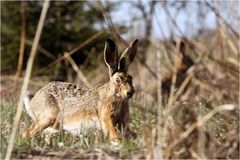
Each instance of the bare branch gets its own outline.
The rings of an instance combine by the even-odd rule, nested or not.
[[[17,112],[15,117],[13,127],[10,138],[6,154],[5,159],[7,160],[11,158],[11,156],[15,140],[16,134],[20,120],[23,108],[23,99],[28,87],[28,85],[30,78],[33,64],[36,54],[37,46],[39,42],[41,34],[45,19],[48,10],[49,4],[49,0],[45,0],[43,4],[42,10],[38,25],[34,40],[32,49],[31,50],[30,56],[28,61],[27,68],[25,76],[23,85],[21,91],[21,95],[18,104]]]
[[[72,66],[72,67],[77,74],[79,79],[85,84],[83,85],[85,85],[89,88],[93,87],[92,86],[89,81],[88,81],[86,77],[83,73],[79,68],[75,62],[69,54],[70,53],[65,52],[64,55],[65,57],[69,62]]]
[[[85,41],[75,48],[70,51],[69,54],[70,55],[74,54],[75,53],[79,50],[81,49],[88,44],[98,37],[104,32],[102,31],[100,31],[96,33]],[[47,66],[41,69],[37,72],[34,74],[33,74],[34,76],[42,72],[58,63],[63,60],[64,60],[65,56],[62,56],[60,57],[56,60]]]
[[[24,55],[25,45],[26,29],[26,9],[25,2],[22,1],[21,4],[21,16],[22,20],[21,24],[22,22],[21,31],[21,36],[20,43],[19,56],[17,70],[15,76],[15,80],[16,82],[21,73],[23,62]]]
[[[208,2],[206,0],[205,3],[213,12],[216,16],[217,17],[222,20],[222,21],[230,30],[234,35],[235,36],[239,39],[240,36],[239,35],[237,32],[237,31],[234,30],[229,23],[225,22],[227,21],[225,20],[224,19],[220,14],[218,10],[212,5]]]

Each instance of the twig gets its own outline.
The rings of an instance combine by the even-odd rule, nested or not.
[[[230,39],[229,34],[226,34],[225,30],[226,32],[226,26],[224,26],[220,24],[218,25],[220,26],[219,29],[220,35],[226,40],[230,48],[235,55],[238,55],[239,53],[238,47],[234,44],[233,40],[231,40],[231,37]]]
[[[174,20],[169,11],[165,4],[161,3],[161,5],[165,12],[167,14],[175,28],[176,28],[182,37],[185,37],[183,33],[175,20]]]
[[[205,3],[213,12],[216,16],[217,17],[222,20],[225,25],[229,28],[234,35],[235,36],[239,39],[240,36],[239,35],[231,26],[231,25],[226,22],[226,20],[224,20],[224,19],[220,14],[218,10],[208,2],[206,0]]]
[[[125,45],[123,46],[128,46],[128,45],[127,41],[124,40],[117,31],[117,30],[113,24],[113,23],[110,16],[108,14],[104,9],[104,7],[101,1],[98,1],[98,4],[101,9],[101,11],[105,18],[104,21],[106,18],[106,23],[108,26],[114,37],[122,43]],[[137,55],[136,58],[138,58],[139,61],[143,66],[144,67],[150,72],[155,79],[157,79],[157,75],[155,73],[148,64],[141,59],[139,55]]]
[[[109,15],[104,9],[104,7],[101,1],[102,0],[98,1],[97,2],[97,3],[99,7],[101,10],[103,16],[106,17],[103,19],[107,21],[105,21],[108,26],[114,37],[126,46],[129,44],[120,36],[120,35],[117,31],[117,30],[113,24],[113,23],[110,16]]]
[[[161,122],[162,108],[162,77],[160,71],[161,62],[160,57],[160,51],[158,51],[156,52],[157,64],[157,76],[158,74],[157,79],[157,94],[158,110],[158,124],[159,126]]]
[[[239,78],[239,75],[240,71],[236,68],[232,66],[231,66],[225,62],[215,59],[213,56],[209,55],[208,54],[209,59],[213,61],[219,65],[224,71],[230,73],[233,77],[238,78]]]
[[[69,54],[70,55],[74,54],[75,53],[79,50],[81,49],[88,44],[98,37],[104,32],[102,31],[100,31],[96,33],[89,38],[78,46],[70,51]],[[42,72],[58,63],[63,60],[64,60],[65,56],[62,56],[60,57],[56,60],[47,66],[41,69],[37,72],[34,74],[33,74],[34,76]]]
[[[173,102],[175,102],[183,92],[185,88],[186,88],[188,83],[189,83],[193,76],[195,67],[193,66],[188,69],[189,72],[187,76],[184,80],[179,88],[175,94],[173,100]]]
[[[171,143],[170,144],[167,148],[165,152],[167,153],[167,156],[171,150],[177,145],[180,143],[191,134],[194,129],[199,127],[203,125],[204,123],[210,119],[216,114],[219,112],[223,111],[224,110],[232,110],[236,107],[232,104],[224,104],[226,105],[222,105],[215,108],[210,112],[203,117],[195,123],[194,123],[189,127],[188,128],[185,132],[181,133],[177,139]]]
[[[157,153],[155,153],[155,158],[160,159],[162,159],[162,147],[160,139],[161,135],[161,131],[160,128],[162,120],[162,109],[163,111],[162,106],[162,77],[160,71],[161,60],[160,59],[160,52],[159,49],[156,53],[157,65],[157,76],[158,74],[157,81],[157,98],[158,108],[158,112],[157,127],[158,125],[157,131],[158,137],[156,147]]]
[[[169,98],[168,101],[167,108],[170,109],[170,105],[171,107],[174,102],[174,95],[176,83],[177,77],[177,72],[175,68],[174,69],[174,70],[171,83],[170,92]]]
[[[57,59],[56,58],[56,56],[55,56],[47,50],[42,47],[39,45],[38,45],[37,49],[47,57],[53,60]],[[32,46],[33,44],[33,42],[27,39],[26,39],[25,43],[28,45]]]
[[[5,158],[7,160],[11,158],[13,147],[15,140],[16,134],[20,120],[23,108],[23,102],[24,94],[26,93],[32,69],[34,58],[36,54],[37,46],[39,42],[42,30],[46,16],[48,10],[49,4],[49,0],[45,0],[43,4],[42,10],[37,29],[33,44],[33,46],[31,50],[29,60],[28,60],[26,72],[23,85],[21,91],[21,95],[19,101],[16,115],[14,121],[13,127],[9,141],[7,150]]]
[[[21,73],[23,61],[24,55],[25,45],[26,29],[26,9],[25,2],[22,1],[21,4],[21,19],[22,17],[21,21],[22,19],[21,24],[22,22],[21,28],[21,32],[20,45],[19,54],[18,63],[17,70],[15,76],[15,80],[16,82],[19,77]]]
[[[149,41],[150,41],[152,45],[158,49],[161,53],[161,54],[166,53],[165,56],[166,54],[167,58],[171,64],[172,66],[173,64],[173,62],[171,58],[169,57],[171,57],[167,52],[166,45],[159,45],[159,43],[154,41],[155,40],[150,39]],[[163,65],[165,68],[170,69],[169,65],[167,65],[164,63],[160,64]]]
[[[65,52],[64,55],[65,57],[69,62],[72,66],[73,70],[77,73],[78,77],[84,84],[85,85],[89,88],[92,88],[92,86],[89,82],[86,77],[83,73],[79,68],[75,62],[69,54],[70,53]]]
[[[208,91],[212,93],[216,93],[222,96],[223,96],[223,94],[219,89],[212,85],[214,84],[210,83],[207,83],[200,80],[195,77],[192,77],[192,82],[197,85],[201,87],[199,88],[201,88]]]
[[[15,76],[11,75],[5,75],[3,76],[2,74],[1,79],[1,81],[0,82],[5,81],[15,81]],[[41,87],[43,86],[43,81],[40,82],[31,80],[30,79],[29,84],[34,86]],[[10,89],[15,87],[13,86],[17,84],[13,84],[11,85],[10,86],[3,89],[1,87],[1,92],[3,92],[7,90],[7,91],[12,90]],[[19,77],[16,82],[17,83],[23,83],[21,82],[25,79],[20,77]]]
[[[167,39],[164,32],[161,24],[159,20],[160,20],[160,17],[159,19],[156,11],[154,7],[153,9],[153,13],[155,14],[156,20],[158,27],[159,28],[161,33],[163,37],[163,39]]]
[[[153,115],[157,116],[157,113],[154,111],[150,109],[143,107],[141,103],[138,102],[140,101],[135,100],[131,101],[137,105],[133,105],[133,107],[135,107],[139,109],[141,111],[145,113],[149,113]]]
[[[157,80],[158,75],[157,77],[157,75],[151,68],[147,63],[142,60],[141,59],[139,55],[135,56],[139,59],[139,61],[143,66],[144,68],[145,66],[145,70],[146,68],[149,72],[150,73],[151,73],[153,77]]]

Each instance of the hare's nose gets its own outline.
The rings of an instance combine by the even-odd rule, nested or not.
[[[127,97],[130,98],[132,97],[135,91],[134,90],[130,92],[127,92]]]
[[[127,95],[128,98],[131,98],[133,94],[130,92],[128,92]]]

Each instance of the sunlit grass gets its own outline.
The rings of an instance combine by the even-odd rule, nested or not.
[[[27,129],[31,123],[31,119],[24,110],[16,137],[13,154],[13,157],[20,158],[23,152],[29,152],[32,150],[51,151],[72,150],[86,150],[90,148],[97,148],[109,151],[110,152],[117,153],[117,157],[125,159],[131,157],[131,155],[136,153],[147,154],[146,151],[147,146],[146,137],[149,136],[146,132],[146,127],[151,132],[158,127],[157,124],[157,102],[151,102],[143,103],[149,100],[143,99],[143,101],[132,100],[130,104],[130,117],[128,126],[130,131],[126,137],[122,137],[122,146],[117,148],[110,145],[108,139],[102,136],[89,135],[80,137],[71,135],[68,132],[62,131],[51,138],[51,144],[48,146],[44,140],[44,134],[39,134],[33,137],[23,138],[23,134]],[[220,145],[226,142],[228,132],[237,125],[239,116],[239,111],[236,109],[228,114],[228,112],[220,113],[211,118],[203,127],[218,143]],[[167,117],[170,116],[174,119],[174,125],[182,125],[189,120],[189,111],[192,111],[196,115],[195,118],[197,118],[205,115],[221,103],[219,102],[204,102],[199,104],[179,103],[173,107],[168,115],[163,115],[162,124],[168,123]],[[5,153],[8,144],[8,140],[10,136],[17,105],[16,101],[13,97],[13,101],[1,101],[1,153]],[[4,154],[1,154],[1,158],[4,158]],[[163,139],[170,137],[162,137]]]

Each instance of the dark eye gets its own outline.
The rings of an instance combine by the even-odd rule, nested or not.
[[[116,78],[116,83],[119,84],[121,83],[121,79],[119,78],[120,77]]]
[[[130,76],[127,77],[127,82],[132,83],[132,77]]]

